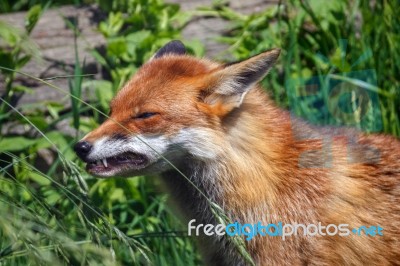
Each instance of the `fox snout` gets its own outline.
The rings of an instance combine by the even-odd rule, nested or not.
[[[74,146],[74,150],[78,157],[82,160],[86,162],[87,162],[87,157],[91,150],[92,150],[93,146],[90,142],[86,141],[78,141]]]
[[[89,135],[74,145],[74,150],[79,158],[86,163],[86,170],[91,174],[100,177],[123,176],[134,176],[146,173],[153,173],[165,168],[165,163],[163,163],[162,156],[168,156],[174,151],[169,149],[170,143],[164,136],[160,135],[156,136],[134,135],[125,135],[121,138],[118,134],[107,136],[103,136],[93,140],[89,132]]]

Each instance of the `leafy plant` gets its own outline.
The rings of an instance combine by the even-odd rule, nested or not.
[[[53,6],[51,7],[58,6],[72,4],[79,5],[77,4],[82,4],[86,3],[87,4],[95,2],[91,0],[60,0],[56,1],[48,0],[2,0],[0,3],[0,14],[3,13],[15,12],[19,11],[30,10],[33,6],[37,6],[46,7]]]
[[[26,33],[20,33],[8,25],[4,25],[0,30],[8,41],[1,51],[9,61],[3,60],[0,68],[7,81],[7,91],[0,99],[2,125],[9,124],[31,128],[26,135],[15,136],[7,133],[0,138],[0,213],[2,218],[0,222],[0,260],[2,264],[45,264],[49,263],[60,264],[157,264],[161,265],[172,261],[179,265],[195,265],[199,263],[199,259],[190,239],[185,237],[181,226],[169,212],[165,205],[165,196],[155,193],[153,181],[146,178],[101,180],[88,176],[83,169],[76,166],[77,159],[70,146],[78,140],[65,132],[56,129],[56,125],[62,121],[67,121],[76,129],[84,133],[90,131],[100,123],[106,114],[99,109],[107,111],[109,101],[124,80],[145,60],[148,52],[145,48],[145,44],[156,38],[150,36],[154,30],[155,36],[179,36],[180,29],[168,23],[174,23],[169,17],[155,29],[149,26],[140,46],[128,42],[130,51],[136,50],[139,56],[131,57],[127,50],[119,54],[118,39],[131,40],[134,29],[129,33],[125,30],[151,15],[155,17],[160,8],[168,7],[160,1],[156,1],[149,7],[141,4],[152,11],[143,17],[137,17],[135,23],[124,21],[129,18],[123,14],[123,28],[110,35],[104,59],[108,60],[111,80],[84,80],[85,76],[77,52],[75,56],[74,74],[64,76],[70,78],[69,92],[50,84],[51,80],[60,77],[48,78],[50,82],[19,72],[26,62],[20,59],[27,55],[25,61],[40,52],[28,50],[33,46],[27,37],[38,18],[40,6],[36,6],[28,13]],[[24,75],[65,93],[71,100],[71,109],[67,111],[57,103],[40,103],[16,108],[10,99],[19,91],[14,81],[16,75]],[[94,85],[98,97],[92,105],[82,100],[82,95]],[[179,17],[178,6],[174,5],[165,15]],[[76,38],[81,38],[80,33],[74,25],[68,24],[74,30]],[[154,50],[163,44],[161,42],[153,46]],[[24,91],[34,92],[24,87]]]
[[[0,21],[0,62],[2,62],[2,66],[14,70],[19,70],[30,61],[33,56],[40,54],[35,44],[30,41],[29,35],[36,24],[42,11],[41,7],[37,5],[32,7],[27,14],[25,21],[25,30],[24,32],[12,26]],[[4,93],[2,94],[2,98],[9,102],[13,96],[15,96],[24,92],[28,92],[31,90],[24,86],[19,85],[14,87],[15,72],[4,69],[0,70],[4,77]],[[0,103],[0,131],[1,129],[1,121],[7,116],[6,112],[7,108],[4,103]]]
[[[384,131],[400,137],[400,107],[399,77],[399,66],[394,63],[400,56],[399,50],[394,47],[398,43],[399,17],[393,15],[398,5],[395,1],[373,2],[360,0],[356,1],[304,1],[290,0],[269,8],[259,14],[243,15],[236,12],[222,4],[218,4],[212,8],[202,8],[200,14],[221,17],[231,22],[231,27],[228,34],[218,40],[231,45],[227,52],[240,60],[272,48],[278,47],[282,49],[278,71],[273,71],[263,82],[264,87],[272,92],[274,100],[280,105],[289,109],[294,113],[318,124],[350,125],[358,127],[368,132]],[[331,104],[337,102],[337,107]]]
[[[179,5],[175,4],[169,4],[159,0],[102,1],[100,0],[98,5],[105,10],[110,11],[107,19],[99,23],[99,30],[106,39],[107,43],[105,47],[105,51],[102,55],[98,50],[93,50],[92,54],[111,76],[111,84],[103,82],[102,86],[112,86],[114,93],[124,85],[133,73],[156,52],[156,50],[172,39],[181,39],[180,33],[183,28],[190,17],[188,14],[179,11]],[[194,41],[185,43],[190,51],[199,56],[203,55],[204,51],[203,47],[199,42]]]

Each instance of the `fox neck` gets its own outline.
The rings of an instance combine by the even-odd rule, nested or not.
[[[211,160],[196,160],[190,156],[178,167],[190,181],[175,171],[164,173],[163,179],[176,205],[184,216],[186,223],[195,218],[195,224],[216,224],[220,223],[215,210],[210,201],[218,205],[231,222],[255,224],[259,222],[263,224],[296,222],[306,224],[318,221],[319,206],[323,201],[324,187],[327,177],[320,172],[304,171],[298,168],[298,159],[303,145],[299,147],[293,137],[298,129],[306,130],[306,126],[301,122],[291,119],[290,114],[276,107],[260,89],[248,94],[243,105],[224,121],[226,130],[223,132],[224,138],[219,145],[224,149],[217,157]],[[198,240],[200,244],[200,250],[209,261],[217,261],[216,265],[246,265],[229,238],[225,236],[212,238],[200,235]],[[265,248],[266,252],[283,248],[279,246],[273,246],[278,242],[263,243],[264,237],[259,240],[247,243],[250,252],[257,261],[257,248]]]
[[[215,159],[206,161],[196,160],[189,156],[182,166],[182,171],[193,184],[192,184],[177,172],[173,171],[164,174],[164,181],[180,207],[189,219],[196,219],[206,223],[214,223],[213,215],[205,197],[219,205],[231,219],[248,223],[252,222],[265,221],[267,213],[277,201],[278,191],[283,182],[282,177],[293,170],[289,167],[293,152],[291,142],[290,115],[276,107],[261,90],[256,89],[247,95],[242,105],[223,121],[226,130],[223,134],[224,138],[220,146],[224,147],[223,151],[217,155]]]

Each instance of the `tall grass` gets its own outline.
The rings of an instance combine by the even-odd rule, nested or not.
[[[242,60],[265,50],[278,47],[282,49],[281,56],[277,66],[278,71],[273,71],[262,83],[280,106],[290,109],[294,114],[314,123],[319,124],[345,125],[357,127],[367,132],[383,132],[400,137],[400,79],[398,74],[400,70],[398,62],[400,55],[399,40],[400,17],[395,15],[400,3],[395,0],[379,1],[357,0],[319,1],[303,1],[291,0],[284,1],[258,14],[243,15],[234,11],[221,3],[211,8],[207,7],[201,9],[200,14],[220,17],[230,22],[231,28],[219,40],[230,45],[229,49],[221,55],[232,54],[236,60]]]
[[[6,265],[36,264],[173,265],[198,265],[200,261],[192,240],[186,236],[186,227],[177,220],[166,204],[167,196],[158,192],[158,180],[147,177],[99,180],[87,175],[82,164],[75,156],[71,147],[81,136],[94,128],[107,117],[109,101],[121,85],[153,52],[169,39],[178,38],[188,17],[179,12],[179,7],[165,4],[159,0],[148,1],[153,9],[140,12],[146,1],[125,0],[113,3],[109,17],[98,27],[107,40],[106,55],[95,50],[91,52],[109,74],[111,80],[92,80],[84,71],[75,47],[75,72],[63,77],[52,77],[45,80],[20,72],[23,65],[36,51],[25,49],[29,32],[21,38],[14,34],[16,50],[1,49],[1,58],[0,69],[5,77],[7,90],[0,98],[0,126],[4,133],[0,138],[0,263]],[[238,13],[221,4],[200,10],[198,14],[221,17],[229,21],[232,29],[219,40],[231,44],[225,55],[241,60],[270,48],[282,47],[282,56],[277,67],[262,83],[279,105],[315,123],[355,126],[368,132],[384,132],[400,136],[399,66],[395,62],[399,59],[398,38],[399,22],[394,1],[376,1],[372,8],[369,1],[340,1],[335,2],[311,1],[288,1],[257,14],[245,15]],[[70,99],[71,110],[61,113],[62,107],[52,104],[44,104],[45,110],[16,107],[9,101],[15,93],[30,89],[14,86],[15,75],[23,75],[61,91]],[[61,121],[67,121],[78,132],[73,137],[54,128]],[[50,81],[56,78],[70,78],[69,90],[53,86]],[[217,218],[223,223],[229,222],[222,209],[213,202],[209,202]],[[28,134],[18,135],[9,133],[10,124],[28,128]],[[82,98],[92,83],[97,98],[90,101]],[[203,49],[197,43],[189,43],[190,50],[199,56]],[[248,256],[241,239],[234,238],[236,245],[244,256]],[[122,13],[128,7],[132,12],[131,17],[125,18]],[[134,22],[139,20],[144,28],[138,29]],[[129,50],[124,43],[131,43]],[[108,1],[99,1],[108,6]],[[177,21],[183,22],[175,27]],[[51,158],[47,163],[44,158]],[[372,17],[371,8],[375,11]]]
[[[26,61],[21,62],[20,58],[30,58],[30,51],[20,50],[29,32],[10,37],[10,46],[14,46],[16,50],[3,49],[1,56],[10,62],[0,68],[7,81],[7,89],[0,99],[1,112],[0,117],[2,126],[23,125],[27,128],[31,128],[26,135],[18,136],[6,134],[0,138],[0,235],[0,262],[5,265],[24,264],[107,264],[164,265],[171,261],[177,265],[198,265],[199,259],[190,239],[186,237],[186,228],[174,219],[166,205],[166,196],[157,193],[157,181],[147,178],[99,180],[87,175],[81,162],[76,159],[71,147],[82,135],[95,127],[107,117],[108,101],[112,96],[90,104],[82,98],[83,92],[88,89],[87,84],[93,82],[87,79],[76,51],[74,73],[70,75],[40,79],[19,71]],[[71,99],[71,111],[60,114],[61,109],[55,104],[41,105],[47,109],[14,108],[9,99],[20,90],[14,83],[14,76],[24,75],[62,92]],[[55,128],[56,123],[67,120],[78,134],[72,137]],[[69,91],[52,85],[51,81],[57,78],[69,78]],[[126,66],[118,65],[111,68],[116,70],[114,84],[121,84],[121,78],[126,78],[126,72],[118,72],[118,67],[128,69]],[[3,37],[9,37],[12,32],[8,25],[4,25]],[[165,7],[158,1],[153,1],[159,9]],[[51,158],[50,165],[44,161],[46,156]],[[79,39],[79,32],[75,30],[75,37]],[[105,91],[99,91],[99,95],[103,95]],[[166,31],[159,30],[163,35]],[[69,25],[73,30],[75,25]],[[48,153],[43,158],[43,152]]]
[[[47,257],[53,260],[62,256],[61,261],[77,260],[78,262],[92,263],[92,260],[108,262],[107,258],[99,257],[98,253],[110,258],[113,263],[124,262],[148,263],[174,261],[179,265],[195,264],[198,260],[190,243],[182,233],[182,229],[174,229],[170,218],[165,209],[165,197],[154,195],[146,185],[146,179],[96,180],[92,178],[84,178],[80,169],[60,151],[55,143],[29,119],[14,107],[0,98],[5,104],[29,123],[57,153],[58,158],[61,162],[62,182],[37,169],[32,162],[28,162],[25,158],[34,157],[29,155],[21,159],[5,150],[3,154],[11,158],[2,161],[7,164],[1,170],[16,182],[17,187],[8,187],[8,193],[20,194],[19,189],[25,187],[33,198],[28,197],[29,205],[24,205],[25,201],[21,199],[14,201],[6,192],[1,195],[7,199],[5,202],[15,203],[26,216],[15,215],[11,216],[18,220],[26,220],[41,224],[43,228],[37,232],[32,233],[29,225],[24,228],[28,235],[37,233],[42,234],[51,228],[54,234],[63,233],[66,240],[55,245],[50,233],[41,236],[41,242],[32,242],[31,249],[21,249],[17,244],[13,249],[11,244],[6,245],[4,250],[0,252],[8,262],[14,262],[14,258],[34,259],[38,262],[45,257],[42,253],[46,251]],[[31,179],[44,187],[44,191],[33,192],[26,188],[30,180],[25,180],[24,184],[17,178]],[[66,94],[108,117],[95,107],[71,94]],[[45,203],[52,203],[45,209],[43,204],[37,205],[29,201],[45,198]],[[69,254],[69,248],[78,249],[86,254],[83,258],[80,253]],[[12,233],[21,232],[19,227],[6,228]],[[58,211],[54,205],[61,205],[65,213]],[[159,248],[160,252],[152,251],[147,247]],[[81,240],[67,241],[70,236]],[[14,184],[5,177],[6,185]],[[41,211],[46,211],[45,216],[37,215]],[[41,81],[57,89],[62,90],[45,81]],[[6,172],[13,166],[14,173]],[[84,249],[73,245],[84,245]],[[91,183],[89,191],[86,182]],[[68,255],[60,254],[61,249]],[[60,228],[52,226],[55,222]],[[73,216],[78,221],[72,222]],[[22,239],[22,244],[29,240]],[[169,245],[160,244],[166,241]],[[7,140],[1,143],[7,145]],[[187,253],[191,256],[181,256]],[[4,235],[11,238],[13,235]],[[105,254],[104,248],[108,249]],[[11,223],[16,225],[20,223]]]

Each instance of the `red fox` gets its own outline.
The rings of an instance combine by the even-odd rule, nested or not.
[[[196,219],[196,224],[219,224],[204,196],[220,206],[231,221],[246,224],[297,224],[348,225],[349,231],[353,228],[380,228],[367,234],[334,235],[330,234],[306,235],[304,226],[297,234],[286,238],[258,235],[245,243],[247,252],[256,265],[400,265],[400,141],[391,136],[381,135],[368,135],[355,130],[314,126],[291,116],[288,111],[280,109],[257,84],[269,71],[281,53],[279,49],[269,50],[241,62],[230,64],[221,64],[187,55],[184,45],[179,41],[172,41],[159,50],[133,77],[119,92],[110,104],[110,118],[76,144],[74,148],[79,157],[86,163],[88,173],[100,177],[128,177],[146,174],[159,175],[178,206],[188,220]],[[243,257],[228,235],[203,235],[198,238],[206,265],[247,265],[248,261]],[[323,148],[323,140],[330,140],[330,151]],[[323,165],[329,156],[331,162],[329,166]]]

